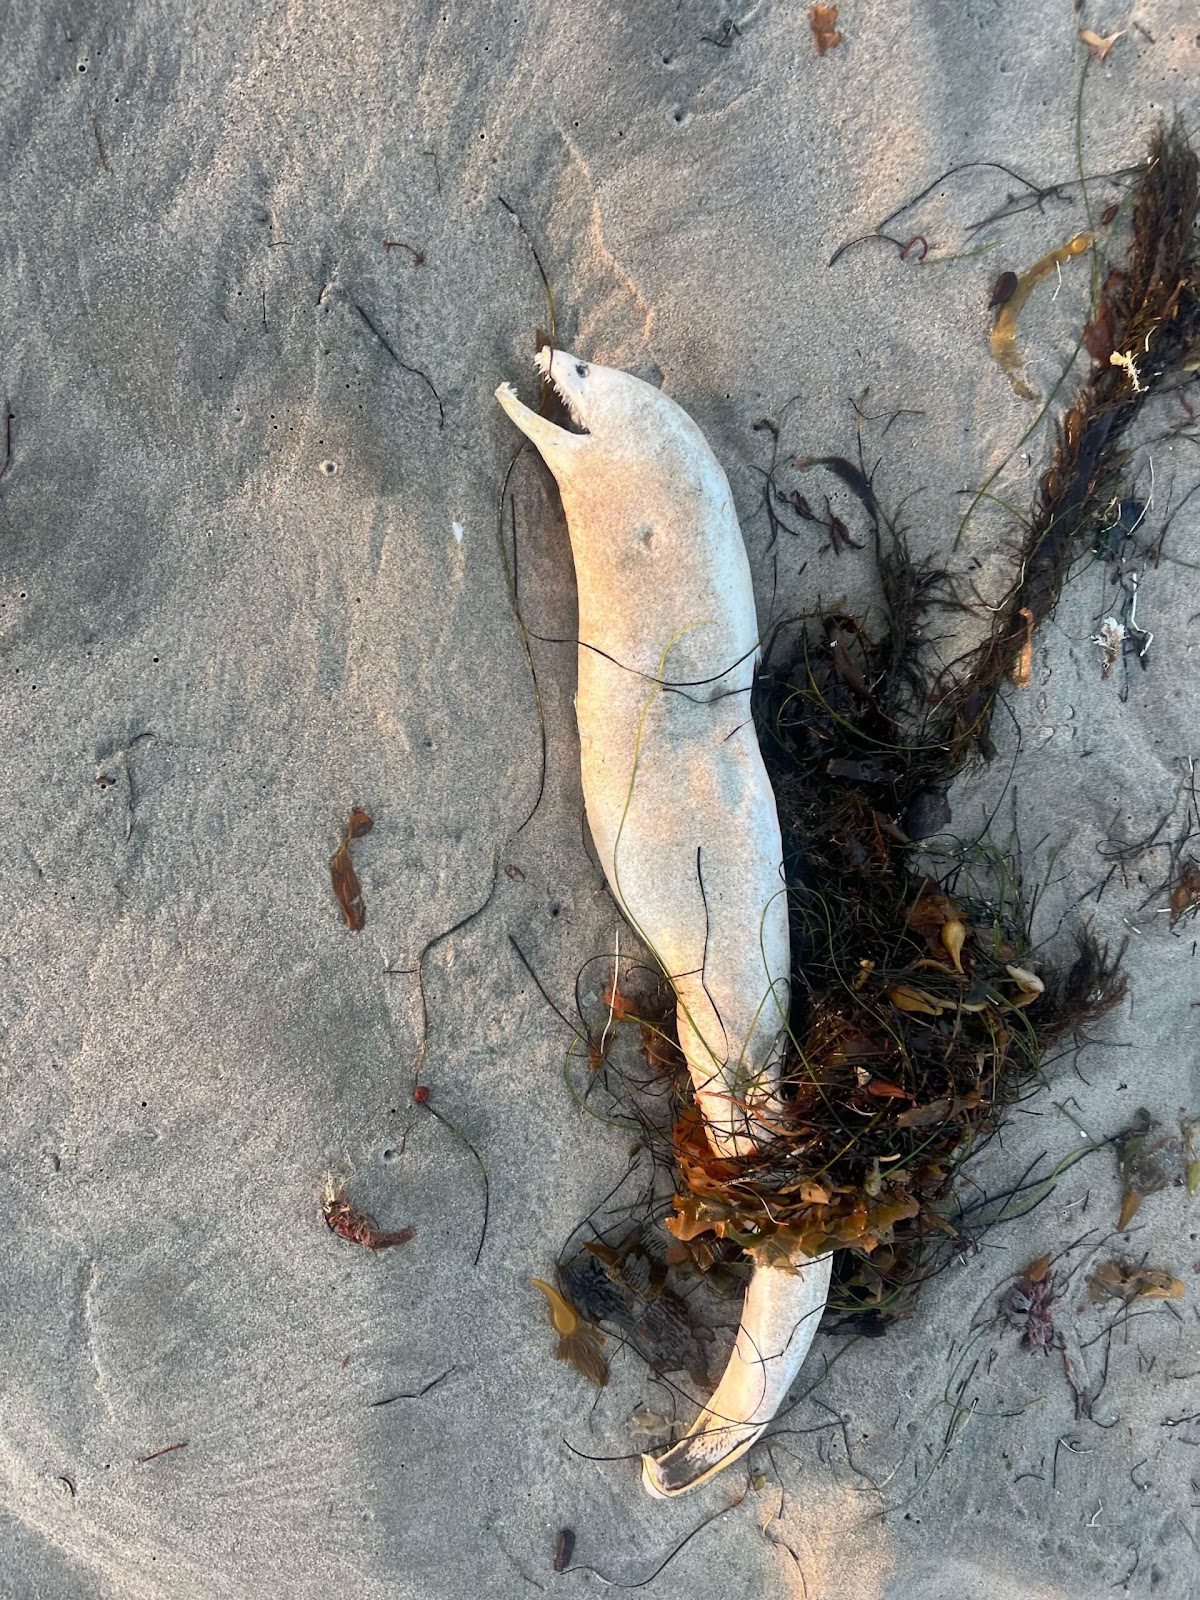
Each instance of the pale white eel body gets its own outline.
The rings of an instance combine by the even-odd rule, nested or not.
[[[711,1145],[718,1155],[748,1155],[766,1141],[775,1110],[789,999],[789,929],[778,816],[752,721],[750,695],[760,644],[748,561],[725,475],[691,417],[660,391],[627,374],[545,348],[537,359],[586,433],[573,433],[530,411],[506,384],[496,390],[500,404],[540,452],[557,480],[567,520],[579,588],[578,713],[584,798],[589,825],[609,885],[630,923],[661,964],[676,991],[679,1038]],[[828,1291],[829,1257],[754,1271],[733,1355],[715,1394],[687,1436],[657,1461],[644,1457],[644,1485],[660,1497],[689,1489],[747,1450],[777,1411],[812,1341]]]

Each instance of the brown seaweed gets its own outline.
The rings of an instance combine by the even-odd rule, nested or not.
[[[1092,369],[1059,426],[1057,445],[1025,540],[1021,579],[1000,609],[988,640],[969,658],[949,669],[933,731],[935,742],[947,752],[946,770],[955,770],[972,750],[987,754],[988,732],[997,692],[1018,661],[1029,632],[1023,614],[1027,609],[1036,630],[1056,604],[1071,563],[1097,541],[1105,511],[1119,498],[1124,436],[1147,402],[1180,372],[1193,371],[1200,360],[1200,252],[1196,238],[1200,166],[1179,124],[1154,134],[1149,160],[1137,187],[1132,210],[1132,240],[1126,267],[1108,273],[1091,327]]]
[[[1074,958],[1055,968],[1033,951],[1030,908],[1016,866],[991,842],[950,840],[949,865],[935,881],[918,867],[914,845],[949,827],[949,786],[970,760],[992,756],[991,725],[1005,684],[1026,682],[1033,638],[1056,604],[1073,561],[1096,549],[1122,496],[1124,435],[1150,397],[1200,363],[1200,270],[1195,237],[1198,163],[1179,126],[1156,133],[1134,195],[1129,260],[1105,279],[1090,327],[1091,369],[1062,421],[1031,519],[1021,527],[1020,574],[980,646],[929,680],[922,643],[933,608],[960,606],[946,572],[912,558],[902,529],[885,513],[859,446],[859,464],[837,455],[793,462],[796,470],[830,470],[858,497],[870,525],[884,606],[878,627],[844,612],[787,619],[768,638],[752,708],[780,813],[793,940],[792,1006],[782,1105],[768,1147],[746,1160],[718,1160],[707,1143],[673,1037],[673,1000],[666,988],[633,994],[626,971],[605,990],[604,1040],[580,1103],[602,1084],[616,1100],[611,1122],[638,1130],[640,1147],[673,1170],[667,1279],[654,1279],[656,1295],[690,1272],[725,1281],[745,1255],[762,1263],[830,1249],[839,1253],[831,1309],[854,1312],[850,1327],[878,1332],[930,1275],[995,1219],[1036,1203],[1047,1183],[1026,1173],[997,1204],[960,1199],[961,1167],[991,1139],[1007,1111],[1037,1088],[1048,1051],[1075,1039],[1125,995],[1119,956],[1080,930]],[[572,1288],[595,1318],[628,1326],[624,1240],[565,1262]],[[772,537],[787,526],[780,513],[825,523],[804,495],[779,490],[774,454],[767,488]],[[622,1076],[611,1036],[626,1027],[640,1034],[646,1074]],[[1177,918],[1193,911],[1192,880],[1180,874],[1171,908]],[[600,1034],[585,1018],[578,1054]],[[643,1199],[648,1219],[662,1212],[653,1192]]]
[[[369,832],[373,826],[373,819],[366,811],[356,807],[351,812],[343,838],[330,861],[332,886],[349,931],[361,931],[366,925],[366,912],[360,885],[350,853],[351,842]]]

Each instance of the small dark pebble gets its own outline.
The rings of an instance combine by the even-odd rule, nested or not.
[[[572,1530],[568,1528],[564,1528],[559,1532],[553,1566],[555,1572],[563,1572],[569,1564],[575,1547],[575,1536]]]
[[[935,788],[920,790],[909,804],[902,820],[903,830],[911,841],[920,841],[938,834],[950,823],[952,816],[951,807],[945,791]]]
[[[997,278],[993,286],[989,303],[989,308],[995,308],[1007,302],[1012,296],[1017,288],[1018,280],[1016,273],[1011,271],[1006,271]]]

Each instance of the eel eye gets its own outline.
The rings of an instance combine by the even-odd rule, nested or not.
[[[587,365],[583,363],[576,363],[575,369],[577,374],[581,379],[587,377],[589,369]]]

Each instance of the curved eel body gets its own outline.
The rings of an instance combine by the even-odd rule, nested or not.
[[[570,533],[579,597],[578,723],[587,818],[608,884],[631,925],[656,957],[675,989],[679,1038],[711,1146],[723,1158],[751,1154],[769,1138],[786,1038],[790,960],[788,915],[778,818],[749,705],[760,642],[749,567],[726,476],[691,417],[660,391],[625,373],[545,348],[537,359],[584,432],[573,433],[532,412],[506,384],[496,394],[507,414],[538,449],[558,483]],[[823,1307],[829,1271],[827,1259],[755,1271],[730,1367],[692,1431],[658,1463],[648,1460],[644,1480],[653,1494],[681,1493],[745,1451],[769,1421],[803,1360]]]

